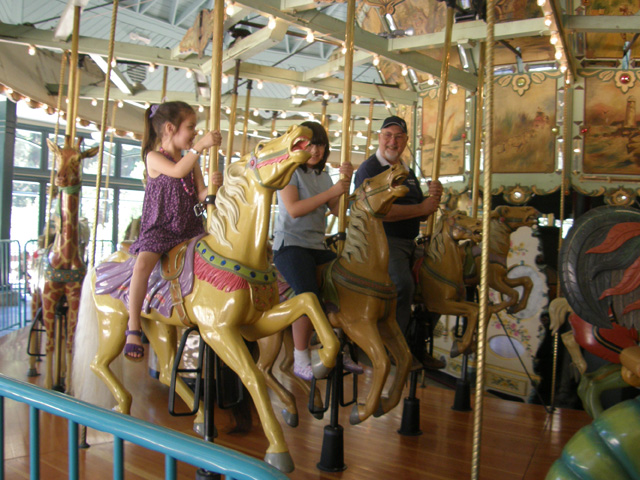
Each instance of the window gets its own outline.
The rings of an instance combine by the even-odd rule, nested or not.
[[[40,197],[39,192],[40,184],[36,182],[17,181],[13,180],[13,187],[12,200],[11,223],[10,229],[12,240],[19,240],[21,247],[25,245],[28,240],[37,239],[38,235],[39,201]]]
[[[132,221],[137,218],[141,217],[144,195],[144,191],[128,190],[120,190],[118,217],[118,242],[120,242],[126,238],[125,232]]]
[[[145,168],[144,163],[141,158],[141,147],[136,145],[126,144],[122,143],[122,145],[120,176],[124,178],[129,178],[142,180]]]
[[[41,132],[29,131],[28,130],[16,129],[16,136],[14,158],[14,167],[35,168],[40,168],[40,164],[42,145],[42,136]]]

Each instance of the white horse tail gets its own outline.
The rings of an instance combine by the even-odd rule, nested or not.
[[[93,283],[94,271],[92,267],[86,274],[82,288],[73,352],[74,352],[72,374],[73,396],[79,399],[104,408],[111,409],[116,405],[115,400],[105,384],[93,373],[90,366],[98,350],[99,338],[99,329],[97,311],[93,296]],[[115,374],[121,373],[122,363],[117,359],[110,365]]]

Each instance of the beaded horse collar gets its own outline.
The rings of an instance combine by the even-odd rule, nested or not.
[[[276,281],[276,271],[274,267],[270,267],[269,269],[264,271],[250,268],[241,264],[234,260],[226,258],[212,250],[211,247],[203,240],[199,240],[196,245],[196,250],[203,260],[215,268],[229,272],[234,274],[253,284],[269,284]]]

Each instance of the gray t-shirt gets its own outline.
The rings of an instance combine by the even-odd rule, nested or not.
[[[327,204],[322,205],[306,215],[294,219],[289,215],[281,198],[281,191],[277,192],[279,208],[274,231],[273,249],[277,250],[284,246],[299,246],[307,248],[322,250],[326,249],[325,238],[326,219],[325,214],[328,208]],[[324,170],[319,176],[314,169],[308,168],[306,172],[299,168],[293,174],[290,184],[296,186],[298,190],[299,199],[310,198],[331,188],[333,183],[328,173]]]

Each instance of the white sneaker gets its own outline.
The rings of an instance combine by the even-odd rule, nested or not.
[[[311,365],[310,363],[303,366],[299,364],[294,363],[293,374],[305,381],[311,381],[314,377]]]
[[[349,351],[347,348],[343,354],[343,368],[349,372],[360,375],[364,373],[364,369],[351,358]]]

